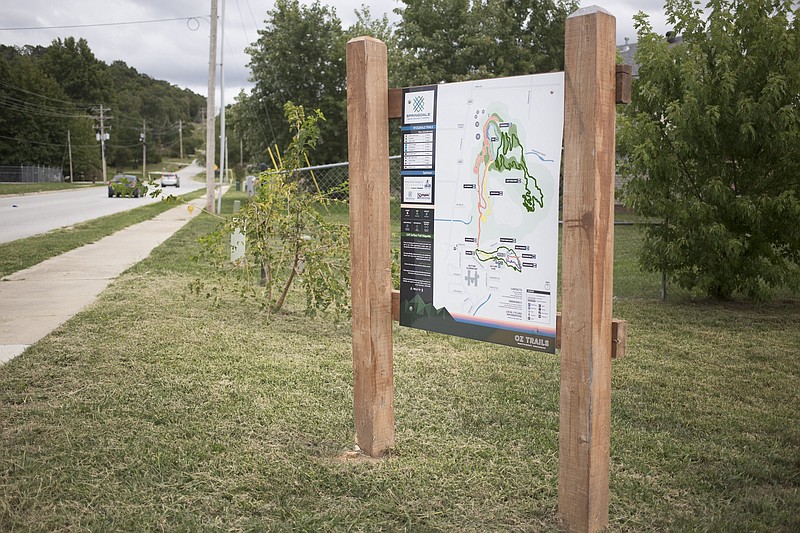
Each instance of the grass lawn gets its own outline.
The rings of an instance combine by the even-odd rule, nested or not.
[[[29,194],[42,192],[57,191],[98,186],[105,186],[102,182],[95,184],[88,182],[77,182],[73,183],[65,182],[57,183],[0,183],[0,195],[8,195]]]
[[[149,219],[176,206],[174,202],[161,201],[143,206],[127,211],[94,219],[68,227],[31,237],[0,244],[0,277],[10,274],[37,264],[47,259],[96,241],[129,226]],[[206,191],[200,190],[180,196],[180,201],[193,199],[202,196]]]
[[[0,531],[218,531],[557,531],[557,480],[559,364],[555,357],[394,326],[396,449],[386,460],[353,460],[345,453],[353,449],[352,370],[349,324],[303,316],[301,297],[296,294],[285,313],[267,318],[256,303],[223,291],[217,300],[191,294],[186,288],[195,279],[221,276],[190,258],[197,252],[196,237],[211,231],[216,221],[202,214],[111,285],[98,301],[0,371]],[[800,302],[792,299],[764,305],[617,299],[614,315],[629,321],[628,357],[613,363],[610,530],[614,531],[800,531]]]

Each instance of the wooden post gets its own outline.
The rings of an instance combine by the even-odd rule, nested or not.
[[[608,521],[609,477],[612,295],[613,283],[613,215],[615,144],[615,18],[600,8],[593,6],[576,11],[566,19],[565,38],[565,109],[562,268],[562,328],[559,442],[558,507],[563,526],[568,531],[588,532],[603,529]]]
[[[615,91],[616,95],[615,103],[620,104],[630,104],[632,99],[632,66],[624,64],[616,64],[616,87]]]
[[[348,147],[350,194],[352,331],[354,386],[354,412],[357,444],[364,451],[375,458],[394,446],[393,369],[391,307],[390,201],[389,181],[387,48],[384,43],[371,37],[359,37],[348,42],[346,52],[347,74]]]

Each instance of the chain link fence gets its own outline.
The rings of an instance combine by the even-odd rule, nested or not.
[[[0,166],[0,182],[19,183],[30,183],[59,182],[63,181],[62,169],[56,167],[34,166],[23,166]]]
[[[649,299],[664,299],[666,295],[666,282],[661,273],[641,271],[638,260],[645,232],[650,223],[634,222],[623,220],[615,222],[615,251],[614,298]],[[298,171],[301,179],[306,185],[322,192],[337,191],[332,195],[340,201],[326,207],[325,215],[330,219],[345,223],[349,223],[349,212],[346,189],[342,191],[337,188],[348,181],[348,162],[303,168]],[[399,249],[400,237],[400,206],[401,192],[400,169],[401,163],[399,155],[390,158],[391,243],[393,249]]]

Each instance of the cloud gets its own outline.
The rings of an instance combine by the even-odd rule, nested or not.
[[[141,73],[205,95],[207,91],[209,24],[207,19],[194,20],[189,18],[208,15],[210,8],[210,0],[82,0],[78,3],[47,0],[3,0],[2,27],[37,27],[37,30],[0,31],[0,43],[20,46],[26,44],[47,46],[55,39],[68,37],[85,38],[97,58],[108,63],[121,60]],[[241,88],[250,86],[247,65],[250,59],[243,50],[258,38],[258,29],[263,27],[268,11],[274,7],[274,0],[226,0],[225,50],[224,55],[226,91],[226,100],[230,103]],[[609,0],[603,6],[617,18],[617,43],[627,36],[635,40],[632,17],[640,9],[649,12],[655,30],[661,32],[666,29],[661,0]],[[367,2],[363,0],[337,0],[323,5],[333,6],[345,29],[355,22],[354,12]],[[369,3],[371,13],[376,19],[386,12],[393,22],[399,19],[391,12],[396,8],[406,6],[399,0],[377,0]],[[53,26],[93,24],[164,19],[183,18],[175,21],[129,25],[99,26],[63,29],[47,28]],[[310,5],[312,0],[300,0],[303,5]],[[594,1],[583,1],[584,6]]]

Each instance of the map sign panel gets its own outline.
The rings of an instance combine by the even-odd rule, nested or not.
[[[408,326],[551,353],[555,353],[556,294],[557,290],[559,174],[563,126],[564,73],[547,74],[474,81],[408,89],[404,91],[401,229],[401,325]]]

